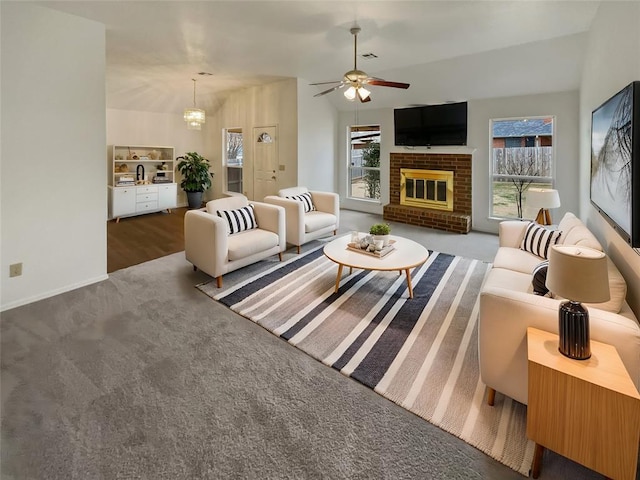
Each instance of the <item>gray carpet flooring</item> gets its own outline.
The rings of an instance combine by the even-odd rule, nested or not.
[[[112,273],[109,280],[1,313],[1,478],[6,479],[169,479],[257,478],[398,479],[518,479],[523,477],[491,459],[479,451],[321,363],[205,296],[193,286],[211,279],[187,263],[182,252]],[[439,251],[490,260],[497,247],[497,237],[483,234],[451,235],[394,224],[394,234],[410,236]],[[545,456],[541,479],[599,477],[549,451]],[[344,212],[341,231],[367,226],[380,217]]]

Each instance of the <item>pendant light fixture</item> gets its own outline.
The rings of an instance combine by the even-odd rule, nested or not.
[[[196,108],[196,80],[192,78],[193,84],[193,108],[185,108],[184,113],[184,119],[187,124],[187,128],[191,130],[201,130],[201,125],[205,123],[205,111],[201,109]]]

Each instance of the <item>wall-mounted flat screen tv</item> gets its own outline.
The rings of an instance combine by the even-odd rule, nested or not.
[[[460,102],[437,105],[431,105],[394,109],[394,123],[395,145],[400,146],[458,146],[467,144],[467,102]]]
[[[591,171],[590,192],[591,202],[620,235],[633,247],[640,247],[640,81],[635,81],[607,100],[592,113],[591,156]]]

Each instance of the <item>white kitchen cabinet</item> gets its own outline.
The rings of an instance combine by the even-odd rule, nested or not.
[[[136,210],[136,187],[119,187],[117,188],[109,188],[110,197],[109,207],[110,205],[110,218],[117,218],[128,215]]]
[[[176,182],[171,184],[166,184],[158,185],[158,209],[169,209],[176,208],[177,204],[177,186]]]

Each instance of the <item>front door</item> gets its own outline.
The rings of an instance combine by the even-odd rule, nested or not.
[[[278,162],[276,128],[275,125],[265,127],[253,127],[254,157],[254,201],[262,201],[266,195],[276,195],[278,190],[277,177]]]

